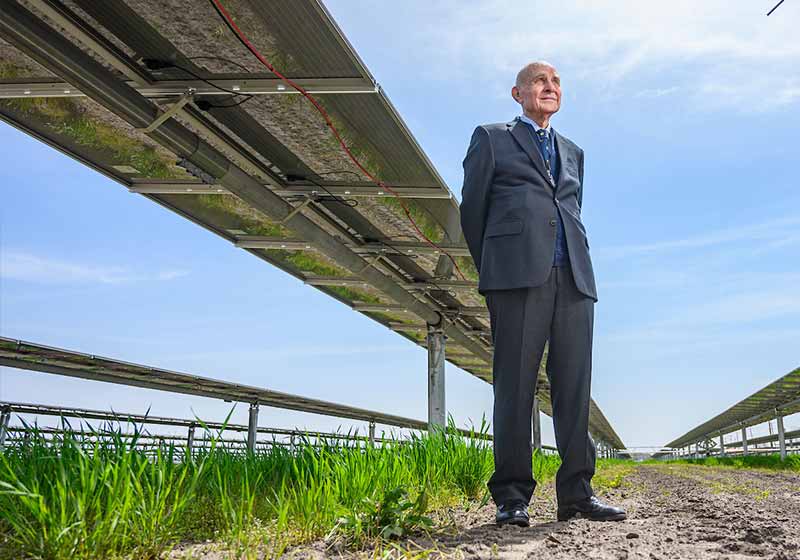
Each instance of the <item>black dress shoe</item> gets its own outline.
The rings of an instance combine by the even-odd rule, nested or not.
[[[515,503],[503,504],[497,507],[496,518],[496,522],[498,526],[509,524],[516,525],[522,527],[529,527],[529,516],[526,504],[519,502],[513,502]]]
[[[573,517],[579,518],[583,518],[596,521],[613,521],[624,520],[627,516],[623,509],[605,504],[594,496],[569,505],[557,508],[557,521],[566,521]]]

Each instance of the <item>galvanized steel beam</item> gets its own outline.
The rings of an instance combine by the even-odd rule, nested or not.
[[[318,185],[304,185],[292,184],[288,186],[284,186],[275,191],[275,194],[284,198],[308,195],[317,196],[325,196],[331,194],[343,197],[360,198],[384,198],[391,195],[375,186],[367,185],[326,185],[324,190]],[[154,181],[136,181],[128,187],[129,192],[140,194],[158,194],[181,195],[213,194],[224,195],[233,194],[224,185],[199,183]],[[418,199],[449,199],[451,194],[439,188],[408,186],[404,187],[393,187],[393,191],[401,198]]]
[[[259,409],[259,404],[257,403],[251,403],[249,408],[248,421],[247,450],[254,453],[257,440],[258,417]]]
[[[428,426],[429,432],[435,426],[446,427],[445,365],[445,351],[446,345],[444,331],[440,328],[429,325],[427,334],[428,376]]]
[[[195,79],[181,80],[158,80],[148,83],[131,80],[124,82],[144,97],[151,98],[180,97],[189,88],[193,88],[198,96],[269,95],[300,94],[296,90],[288,86],[280,79],[243,77],[237,78],[221,78],[209,77],[207,82]],[[0,99],[34,98],[87,97],[80,89],[66,82],[47,78],[33,80],[0,83]],[[377,86],[369,84],[361,78],[302,78],[292,80],[310,93],[317,95],[355,93],[353,94],[377,93]],[[118,57],[107,56],[103,59],[118,60]]]
[[[779,449],[781,460],[785,460],[787,455],[785,429],[784,425],[783,416],[777,414],[776,417],[777,429],[778,435]]]

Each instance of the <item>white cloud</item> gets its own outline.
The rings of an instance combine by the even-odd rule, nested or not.
[[[599,248],[595,253],[599,258],[612,259],[624,258],[636,255],[644,255],[669,251],[712,247],[726,244],[750,241],[758,241],[761,245],[761,250],[766,245],[776,248],[794,244],[800,235],[800,218],[791,217],[749,225],[708,232],[684,238],[639,244],[624,245],[615,247]]]
[[[675,93],[681,89],[676,86],[666,88],[656,88],[641,90],[635,93],[635,97],[661,97]]]
[[[667,2],[565,0],[561,2],[518,2],[514,0],[489,0],[464,6],[463,0],[436,3],[423,11],[422,18],[430,23],[421,26],[422,40],[437,47],[426,65],[437,74],[501,75],[510,78],[519,67],[533,59],[548,59],[562,69],[562,80],[568,89],[571,82],[582,81],[615,98],[644,89],[631,83],[646,82],[652,92],[678,92],[698,106],[731,107],[766,110],[800,100],[800,83],[795,67],[800,56],[800,44],[796,39],[795,25],[800,15],[800,3],[788,3],[769,18],[764,15],[770,6],[755,2],[675,0]]]
[[[78,263],[34,255],[23,251],[4,249],[0,253],[0,277],[4,278],[38,283],[53,284],[121,284],[149,281],[166,281],[185,276],[189,273],[183,270],[166,270],[153,273],[139,273],[132,271],[126,267]]]

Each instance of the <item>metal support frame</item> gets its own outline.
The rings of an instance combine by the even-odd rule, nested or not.
[[[161,98],[181,95],[190,87],[196,90],[197,95],[210,96],[231,96],[232,94],[222,89],[233,90],[242,95],[271,95],[300,94],[294,89],[286,86],[282,80],[271,78],[248,78],[243,75],[242,79],[232,78],[210,78],[209,83],[199,80],[157,80],[149,84],[132,81],[125,82],[146,98]],[[22,79],[17,82],[6,82],[0,85],[0,98],[85,97],[85,93],[71,84],[55,79],[49,79],[45,81],[26,81]],[[377,86],[371,86],[361,78],[295,78],[294,81],[315,95],[351,93],[355,94],[378,93]],[[109,60],[119,60],[111,52],[103,58]]]
[[[720,456],[724,457],[726,454],[724,440],[724,434],[720,433],[719,438]]]
[[[217,194],[223,196],[233,193],[220,183],[206,184],[190,182],[137,180],[128,187],[129,192],[140,194],[163,194],[178,195]],[[325,191],[321,191],[319,185],[299,185],[294,183],[274,193],[280,197],[315,196],[329,193],[352,198],[383,198],[389,195],[373,186],[366,185],[337,185],[325,184]],[[440,188],[408,186],[393,188],[394,194],[401,198],[432,199],[448,199],[452,198],[450,193]]]
[[[297,214],[310,203],[314,200],[314,197],[306,195],[304,199],[300,204],[296,206],[279,222],[281,225],[285,225],[289,220]]]
[[[195,437],[195,425],[191,424],[188,429],[187,440],[187,456],[191,458],[193,450]]]
[[[787,455],[787,451],[785,433],[785,428],[783,418],[776,410],[776,421],[778,434],[779,448],[781,460],[785,460]]]
[[[428,324],[427,330],[428,381],[428,419],[429,431],[435,426],[446,427],[445,371],[445,335],[441,327]]]
[[[539,400],[538,396],[534,394],[532,413],[532,420],[531,424],[532,428],[532,445],[533,449],[541,451],[542,447],[541,434],[541,424]]]
[[[748,455],[748,443],[746,430],[746,426],[742,426],[741,430],[742,442],[743,455]]]
[[[140,129],[145,133],[151,133],[162,124],[170,118],[176,115],[185,105],[191,101],[195,93],[194,88],[189,88],[178,100],[167,108],[151,123],[147,126]]]
[[[397,255],[440,254],[443,249],[453,256],[469,256],[468,248],[464,246],[439,244],[439,250],[424,243],[405,241],[391,241],[386,243],[380,242],[371,242],[360,244],[347,243],[349,247],[358,254],[381,254],[386,256]],[[250,249],[282,249],[290,251],[296,250],[303,251],[314,247],[305,241],[300,239],[287,239],[278,237],[252,236],[238,236],[234,245],[239,248]],[[208,189],[202,192],[208,192]]]
[[[11,408],[4,408],[0,416],[0,451],[2,451],[4,447],[10,421],[11,415]]]
[[[370,421],[368,426],[369,432],[368,440],[370,445],[373,446],[375,445],[375,428],[376,426],[374,421]]]
[[[259,403],[251,403],[249,408],[248,425],[247,448],[250,453],[254,453],[257,439],[258,416],[259,410]]]

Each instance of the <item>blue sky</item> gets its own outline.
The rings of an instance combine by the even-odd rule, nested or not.
[[[401,5],[352,0],[327,0],[328,8],[455,194],[460,198],[463,155],[475,124],[510,120],[519,112],[509,93],[516,70],[531,59],[547,59],[560,70],[564,92],[562,108],[551,123],[586,152],[584,211],[598,283],[593,374],[593,396],[628,445],[661,445],[800,365],[800,196],[795,171],[800,138],[800,48],[791,25],[800,20],[800,2],[787,2],[769,18],[764,15],[774,2],[671,2],[662,9],[643,2],[520,2],[408,1]],[[426,355],[422,349],[218,238],[3,124],[0,128],[2,204],[0,333],[9,336],[425,419],[426,415]],[[102,408],[180,416],[224,417],[230,404],[4,369],[0,375],[0,399]],[[459,424],[491,417],[492,387],[447,364],[447,407]],[[261,425],[326,429],[350,426],[348,421],[262,408]],[[800,425],[797,417],[787,420],[787,430]],[[240,406],[235,418],[244,422],[246,411]],[[544,441],[553,442],[548,419]]]

